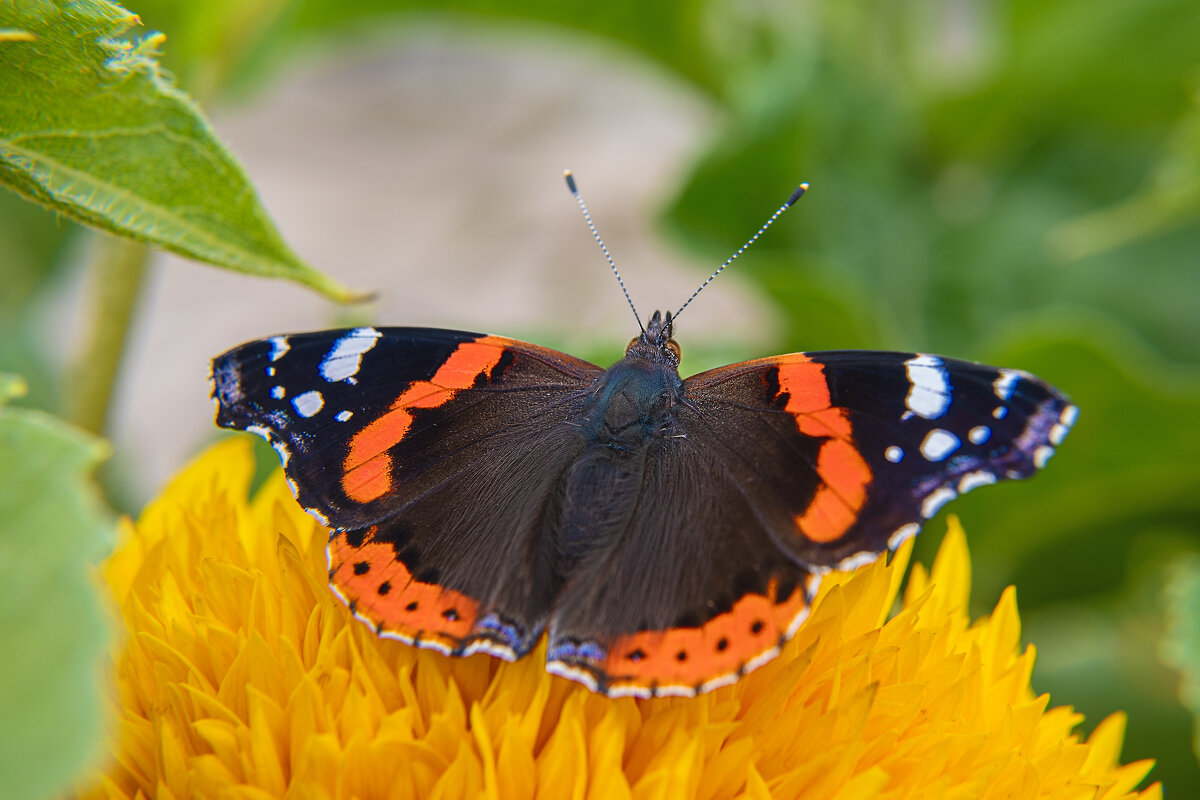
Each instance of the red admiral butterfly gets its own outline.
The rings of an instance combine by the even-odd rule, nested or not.
[[[329,583],[357,617],[381,635],[456,656],[484,652],[510,661],[521,658],[548,628],[547,670],[612,696],[694,695],[727,684],[774,657],[805,619],[823,572],[866,564],[911,536],[949,500],[987,483],[1033,475],[1065,437],[1078,412],[1065,396],[1028,373],[916,353],[845,351],[790,354],[736,364],[680,379],[673,316],[656,312],[619,362],[607,370],[553,350],[500,337],[439,329],[369,327],[278,336],[241,345],[214,359],[212,369],[218,426],[256,432],[276,447],[297,501],[332,531],[328,549]]]

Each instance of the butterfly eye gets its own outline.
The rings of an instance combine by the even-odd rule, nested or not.
[[[675,340],[671,339],[666,342],[666,347],[674,356],[677,361],[681,359],[681,348]]]

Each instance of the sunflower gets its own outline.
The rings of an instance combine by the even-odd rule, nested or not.
[[[78,792],[87,798],[398,798],[421,797],[772,798],[1030,797],[1081,798],[1162,797],[1159,784],[1137,791],[1153,762],[1118,763],[1125,716],[1112,714],[1085,740],[1073,732],[1082,717],[1029,688],[1035,649],[1021,646],[1015,592],[1007,589],[991,615],[972,624],[966,613],[971,570],[964,535],[954,519],[931,571],[914,564],[897,611],[896,602],[911,551],[910,542],[890,559],[824,579],[810,618],[778,658],[734,684],[698,698],[609,699],[544,672],[544,648],[513,664],[481,654],[457,660],[373,636],[325,587],[327,531],[300,510],[278,475],[250,500],[253,460],[249,442],[239,438],[213,447],[182,472],[136,523],[125,523],[122,542],[104,567],[104,578],[124,624],[124,637],[113,653],[109,759]]]

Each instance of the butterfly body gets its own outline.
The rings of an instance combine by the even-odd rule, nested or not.
[[[329,583],[353,611],[378,634],[459,656],[483,651],[510,661],[522,657],[547,634],[547,669],[613,696],[691,695],[725,685],[772,657],[805,619],[822,573],[863,564],[912,535],[949,500],[980,485],[1035,473],[1065,436],[1077,412],[1062,394],[1029,374],[912,353],[855,352],[799,353],[737,364],[681,379],[670,315],[657,315],[609,370],[535,345],[465,332],[410,328],[364,328],[273,337],[236,347],[213,361],[218,425],[260,433],[278,449],[298,501],[330,528]]]

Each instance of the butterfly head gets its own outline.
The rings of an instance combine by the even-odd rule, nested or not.
[[[658,363],[666,363],[677,369],[680,360],[681,350],[677,342],[672,338],[673,330],[673,320],[671,312],[666,312],[665,317],[661,311],[655,311],[644,331],[637,337],[631,340],[626,351],[626,356],[640,357]]]

